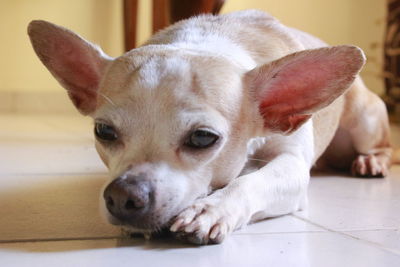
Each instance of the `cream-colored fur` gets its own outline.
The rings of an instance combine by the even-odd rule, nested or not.
[[[310,170],[314,164],[344,168],[362,176],[385,176],[390,164],[390,148],[386,110],[379,98],[367,90],[357,75],[365,60],[361,49],[349,46],[329,47],[318,39],[300,31],[283,26],[274,18],[260,11],[243,11],[220,16],[205,15],[180,22],[156,34],[143,46],[114,59],[107,56],[99,49],[68,30],[43,21],[33,21],[29,27],[29,34],[36,52],[45,65],[67,90],[77,108],[84,114],[90,115],[98,123],[109,125],[118,133],[118,140],[111,143],[96,141],[96,148],[110,171],[110,180],[140,177],[151,184],[151,209],[127,220],[115,218],[103,207],[111,223],[123,225],[130,230],[149,232],[168,227],[180,237],[198,244],[221,242],[230,232],[251,222],[296,211],[304,207]],[[204,127],[219,135],[218,143],[207,149],[190,149],[184,144],[192,130]]]

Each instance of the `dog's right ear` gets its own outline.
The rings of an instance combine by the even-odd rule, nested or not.
[[[67,90],[69,96],[76,107],[82,114],[87,115],[93,113],[96,107],[97,99],[97,92],[101,78],[112,58],[104,54],[100,48],[90,43],[74,33],[64,28],[45,21],[32,21],[28,27],[28,32],[31,42],[36,53],[42,62],[63,87]]]
[[[363,51],[357,47],[344,45],[307,50],[300,51],[289,55],[251,70],[245,76],[245,82],[258,104],[259,111],[264,121],[264,129],[272,132],[284,134],[290,134],[296,130],[309,119],[311,118],[312,114],[327,106],[345,92],[353,82],[365,62],[365,57]]]

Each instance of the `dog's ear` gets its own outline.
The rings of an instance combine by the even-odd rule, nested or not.
[[[103,53],[101,49],[85,40],[76,34],[64,28],[45,21],[32,21],[28,27],[28,32],[31,42],[36,53],[40,59],[50,72],[67,91],[69,96],[76,107],[84,115],[90,114],[96,109],[97,96],[97,92],[101,78],[107,66],[112,59]]]
[[[289,134],[297,129],[310,118],[312,114],[320,109],[325,107],[346,91],[353,81],[365,62],[365,58],[361,49],[353,46],[335,46],[311,50],[306,50],[289,55],[265,65],[256,68],[246,73],[244,80],[245,84],[251,91],[258,105],[259,111],[263,118],[265,131],[267,130],[278,133]]]

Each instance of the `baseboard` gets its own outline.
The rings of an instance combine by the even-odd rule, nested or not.
[[[53,91],[41,91],[37,92],[23,91],[0,91],[0,113],[51,113],[74,114],[78,114],[72,103],[69,99],[65,91],[57,89]]]

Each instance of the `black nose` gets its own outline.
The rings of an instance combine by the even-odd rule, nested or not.
[[[120,177],[109,184],[106,188],[103,195],[108,210],[113,216],[122,221],[131,221],[138,217],[140,217],[146,213],[151,209],[153,192],[151,184],[144,175]]]

